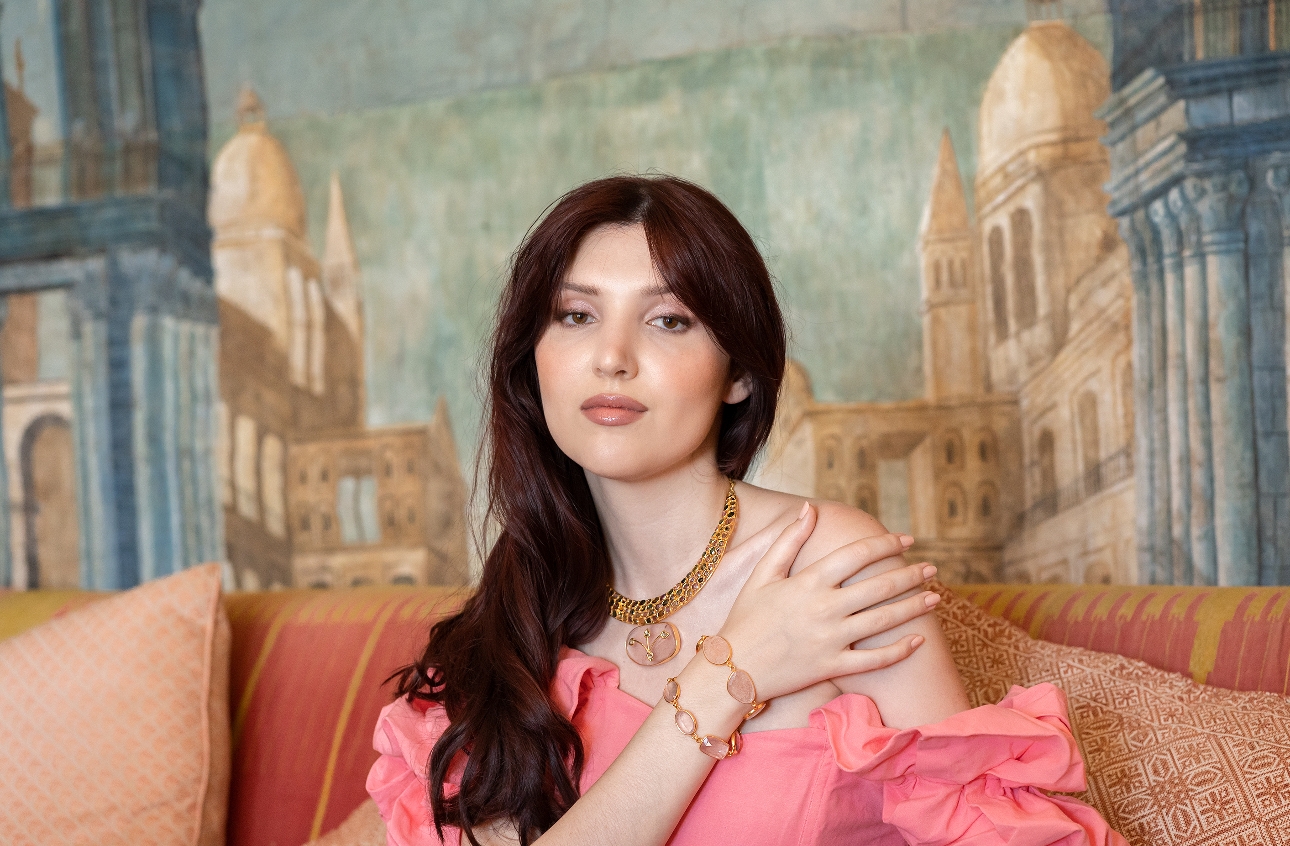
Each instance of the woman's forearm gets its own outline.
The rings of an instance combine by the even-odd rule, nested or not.
[[[612,843],[618,846],[661,846],[665,843],[717,761],[704,754],[692,738],[681,733],[674,720],[676,710],[661,698],[663,682],[660,678],[660,702],[609,768],[553,827],[534,842],[540,846],[583,846],[588,843]],[[696,716],[699,734],[730,738],[748,707],[731,698],[725,686],[729,670],[715,666],[696,656],[678,676],[681,706]],[[513,832],[476,832],[483,846],[517,842]]]

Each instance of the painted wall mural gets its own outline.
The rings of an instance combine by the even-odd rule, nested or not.
[[[442,3],[413,16],[396,0],[298,4],[282,0],[206,0],[200,12],[177,0],[34,0],[0,12],[5,207],[0,209],[4,472],[0,580],[15,586],[126,585],[211,558],[226,560],[230,587],[464,582],[469,576],[468,484],[479,432],[478,363],[508,255],[546,204],[577,183],[609,172],[665,170],[712,187],[751,229],[769,260],[791,323],[793,361],[774,435],[755,475],[761,483],[851,503],[916,536],[918,552],[955,580],[1223,583],[1290,583],[1290,439],[1286,424],[1286,272],[1290,226],[1289,0],[908,0],[895,4],[847,2],[795,10],[767,0],[745,3],[737,17],[701,0],[672,4],[664,21],[594,0],[541,9],[514,0]]]

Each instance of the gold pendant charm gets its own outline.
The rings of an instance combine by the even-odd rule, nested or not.
[[[648,625],[638,626],[632,629],[626,640],[626,653],[633,662],[643,666],[653,666],[665,663],[679,653],[681,641],[679,630],[669,622],[658,622]]]

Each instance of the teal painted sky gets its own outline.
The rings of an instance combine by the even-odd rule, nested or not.
[[[644,62],[426,102],[335,114],[300,114],[270,121],[296,162],[306,194],[312,242],[321,251],[328,174],[338,170],[365,282],[369,421],[377,424],[428,419],[440,392],[447,395],[463,459],[473,455],[479,416],[476,369],[508,256],[531,223],[552,200],[582,181],[618,171],[662,170],[692,179],[713,189],[745,223],[764,250],[791,322],[792,354],[805,363],[823,400],[897,400],[922,395],[919,290],[914,244],[942,128],[949,127],[966,181],[974,176],[976,110],[989,74],[1020,26],[1006,25],[925,34],[816,36]],[[233,131],[226,115],[214,114],[213,150]],[[1080,27],[1101,47],[1105,41],[1101,18],[1091,17]],[[260,89],[273,114],[272,91]]]

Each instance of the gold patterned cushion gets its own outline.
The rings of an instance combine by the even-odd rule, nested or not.
[[[1239,692],[1198,684],[1185,676],[1153,668],[1140,660],[1035,640],[1011,623],[993,616],[939,584],[932,585],[944,598],[937,612],[973,705],[998,702],[1012,686],[1051,682],[1067,693],[1073,725],[1087,764],[1089,789],[1078,797],[1091,804],[1135,846],[1271,846],[1290,843],[1290,698],[1267,692]]]
[[[0,844],[174,844],[178,846],[223,846],[229,772],[228,674],[231,632],[220,599],[219,565],[206,565],[97,601],[0,642]]]

